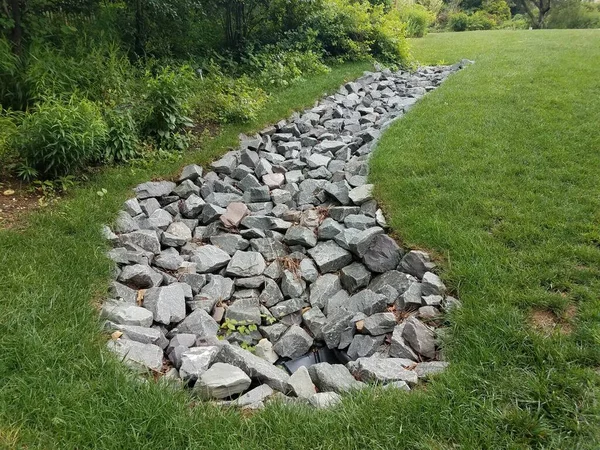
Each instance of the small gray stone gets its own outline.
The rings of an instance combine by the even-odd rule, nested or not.
[[[193,181],[189,180],[184,180],[177,186],[173,189],[172,193],[184,199],[188,198],[191,194],[200,195],[200,189]]]
[[[343,267],[352,262],[352,255],[346,250],[342,248],[333,241],[327,241],[317,244],[317,246],[307,251],[316,263],[322,273],[333,272],[339,270]]]
[[[264,326],[260,327],[261,334],[271,341],[275,342],[288,330],[288,326],[279,322],[272,325]]]
[[[243,324],[254,324],[259,325],[261,322],[261,316],[258,299],[254,298],[243,298],[235,301],[227,308],[225,316],[227,320],[234,320]]]
[[[190,261],[197,264],[197,273],[203,273],[214,272],[228,264],[231,258],[228,253],[213,245],[205,245],[198,248],[190,259]]]
[[[131,325],[143,327],[151,327],[153,320],[153,316],[152,312],[144,308],[131,304],[118,301],[106,301],[103,306],[100,313],[101,317],[117,324],[126,325]]]
[[[400,265],[402,271],[410,274],[421,279],[425,273],[429,271],[435,267],[435,264],[431,262],[428,254],[424,252],[420,251],[409,251],[403,258]]]
[[[312,381],[309,373],[307,367],[301,366],[290,376],[289,381],[295,395],[299,398],[303,398],[307,399],[313,396],[316,392],[315,386]]]
[[[273,349],[273,345],[268,339],[264,338],[259,341],[255,347],[254,352],[259,357],[272,364],[273,364],[280,358],[277,354]]]
[[[361,389],[364,385],[364,384],[356,380],[345,366],[338,364],[331,365],[331,364],[324,362],[310,366],[308,369],[311,379],[313,382],[321,392],[330,392],[343,393],[355,389]]]
[[[406,323],[402,323],[404,324],[399,325],[394,328],[391,340],[391,345],[389,350],[389,354],[391,357],[409,359],[415,361],[419,359],[410,346],[405,340],[402,335]]]
[[[140,230],[125,234],[124,234],[119,237],[120,243],[126,247],[132,248],[138,247],[155,255],[159,254],[161,251],[160,243],[157,232],[152,230]]]
[[[226,270],[226,275],[240,277],[250,277],[260,275],[264,272],[266,265],[265,261],[262,255],[258,252],[248,251],[250,252],[237,251],[230,260]]]
[[[347,351],[348,356],[354,360],[358,358],[371,356],[376,353],[376,352],[383,342],[386,336],[372,336],[359,334],[355,334]]]
[[[219,329],[219,326],[213,318],[205,311],[201,309],[197,309],[187,316],[177,327],[178,333],[185,333],[194,334],[202,338],[216,336]]]
[[[367,316],[386,311],[387,307],[387,299],[382,294],[377,294],[372,291],[365,289],[350,297],[347,302],[346,309],[351,312],[361,312],[367,315]]]
[[[312,260],[308,258],[304,258],[300,263],[300,272],[301,276],[306,282],[311,283],[315,282],[319,275],[317,268]]]
[[[349,192],[349,196],[351,201],[356,205],[360,205],[368,201],[373,199],[372,191],[374,186],[371,184],[366,184],[361,186],[360,186],[353,189]]]
[[[385,384],[390,382],[399,381],[403,381],[412,386],[416,384],[418,380],[416,372],[405,368],[413,365],[413,361],[396,358],[381,358],[377,356],[359,358],[355,363],[353,373],[365,382],[376,382]]]
[[[181,286],[175,284],[168,286],[148,289],[144,295],[144,301],[143,306],[153,313],[155,321],[167,325],[174,322],[182,321],[185,317],[185,301],[184,292]]]
[[[433,331],[417,319],[413,317],[410,317],[406,320],[402,336],[410,345],[415,351],[424,356],[432,359],[436,357],[435,342],[435,335]]]
[[[155,259],[153,264],[157,267],[167,270],[174,271],[180,267],[184,261],[180,255],[178,251],[173,248],[168,248],[159,254]]]
[[[222,158],[212,163],[211,162],[211,166],[216,173],[231,174],[237,165],[238,163],[237,159],[234,153],[230,152],[225,154]]]
[[[331,218],[326,218],[321,224],[318,229],[318,238],[322,240],[326,240],[333,239],[345,228],[335,220]]]
[[[398,309],[409,310],[414,310],[418,308],[422,305],[422,287],[421,283],[417,282],[413,282],[399,298],[397,304]]]
[[[271,238],[258,238],[250,240],[250,244],[253,250],[257,251],[262,254],[264,258],[268,261],[272,261],[278,258],[285,257],[288,253],[287,248],[280,242],[275,239]]]
[[[344,220],[345,226],[349,228],[355,228],[361,230],[365,230],[371,227],[375,226],[375,219],[362,214],[353,214],[347,216]]]
[[[134,190],[138,199],[141,200],[146,199],[152,197],[161,197],[170,194],[177,184],[167,181],[160,181],[158,182],[149,182],[143,183],[137,186]]]
[[[267,385],[263,384],[242,395],[236,400],[236,404],[241,407],[245,407],[259,404],[266,400],[270,396],[274,393],[273,389]]]
[[[426,272],[422,278],[422,296],[437,295],[445,295],[446,287],[439,277],[435,274],[431,272]]]
[[[292,325],[280,339],[276,343],[274,346],[274,351],[282,357],[285,357],[293,359],[301,356],[308,352],[313,343],[313,338],[303,329],[296,325]]]
[[[181,354],[181,362],[179,370],[180,377],[187,382],[192,380],[195,381],[209,368],[219,351],[219,347],[215,346],[193,347]]]
[[[326,274],[317,278],[317,280],[310,286],[310,295],[309,299],[312,306],[324,309],[329,299],[339,291],[342,289],[339,276],[332,274]]]
[[[304,292],[306,288],[306,283],[299,277],[293,273],[288,270],[284,270],[281,285],[281,290],[285,297],[290,298],[297,298],[301,296]]]
[[[348,292],[353,293],[360,289],[360,288],[367,287],[371,278],[371,274],[365,267],[365,266],[357,262],[355,262],[343,268],[340,273],[340,278],[342,285]]]
[[[443,372],[449,365],[449,363],[444,361],[432,361],[428,362],[422,362],[418,363],[414,369],[418,376],[418,378],[427,378],[438,374]]]
[[[124,202],[123,208],[131,217],[135,217],[141,214],[143,214],[143,212],[137,199],[138,198],[132,198]]]
[[[301,245],[307,247],[314,247],[317,243],[317,238],[315,234],[311,229],[301,226],[291,226],[287,231],[284,238],[284,242],[289,245]]]
[[[280,319],[291,314],[301,310],[305,304],[305,300],[299,297],[277,303],[277,304],[269,309],[273,317]]]
[[[119,234],[132,232],[136,231],[140,228],[138,224],[130,215],[130,214],[125,211],[119,211],[116,219],[114,225],[114,231]]]
[[[179,181],[189,180],[194,181],[202,177],[203,171],[202,167],[197,165],[193,164],[184,167],[180,176]]]
[[[364,323],[363,328],[367,333],[373,336],[381,335],[392,332],[396,325],[396,319],[394,314],[390,312],[380,313],[374,314],[364,319]]]
[[[109,349],[122,358],[127,365],[135,369],[159,371],[162,367],[163,352],[161,348],[153,344],[144,344],[131,340],[120,339],[116,340],[110,340],[107,344]]]
[[[142,289],[159,286],[162,283],[163,277],[146,265],[135,264],[130,266],[125,266],[118,277],[118,281],[130,286],[134,286],[135,288]]]
[[[344,308],[340,308],[335,311],[328,314],[327,319],[321,328],[323,338],[328,348],[336,348],[339,346],[342,334],[349,325],[354,315],[352,312],[347,312]]]
[[[400,261],[400,248],[394,240],[388,236],[383,234],[381,235],[375,236],[370,245],[363,258],[365,264],[371,271],[381,273],[392,270],[397,267]]]
[[[161,242],[165,245],[171,247],[180,247],[184,245],[192,239],[192,235],[191,231],[184,223],[179,221],[174,221],[176,222],[171,223],[167,229],[163,234],[161,238]]]
[[[251,380],[241,369],[230,364],[220,363],[217,362],[200,376],[194,388],[196,390],[200,392],[202,396],[220,399],[230,397],[246,390],[251,385]]]

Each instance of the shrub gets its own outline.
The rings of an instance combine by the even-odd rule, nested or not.
[[[428,27],[435,21],[435,15],[421,5],[416,4],[402,10],[401,13],[402,20],[406,22],[406,35],[409,37],[422,37],[427,33]]]
[[[496,23],[490,15],[486,11],[480,10],[474,13],[468,17],[468,23],[467,30],[489,30],[495,27]]]
[[[38,104],[33,112],[26,115],[14,139],[15,147],[27,165],[37,170],[39,174],[45,177],[57,177],[71,173],[98,157],[106,136],[107,128],[98,107],[89,100],[73,97],[67,102],[50,100]]]
[[[147,105],[147,115],[144,122],[144,130],[147,135],[152,138],[162,147],[166,149],[182,149],[186,143],[183,133],[185,126],[191,126],[191,121],[188,117],[189,111],[189,102],[196,76],[190,66],[183,66],[175,69],[168,66],[163,68],[154,76],[146,71],[146,94],[145,101]]]
[[[12,143],[13,137],[16,133],[19,120],[20,122],[19,114],[3,110],[0,105],[0,163],[5,162],[11,157],[14,150]],[[1,167],[4,164],[0,164]]]
[[[523,29],[528,29],[530,26],[530,21],[523,15],[518,14],[514,16],[509,20],[504,22],[498,27],[501,29],[510,29],[514,30]]]
[[[448,20],[449,28],[453,31],[459,32],[462,31],[466,31],[469,25],[469,17],[466,13],[462,12],[458,12],[450,15]]]
[[[497,25],[511,18],[511,13],[510,8],[508,4],[505,0],[487,0],[483,5],[483,10],[489,14],[495,21]]]
[[[600,28],[600,4],[584,2],[577,0],[569,0],[560,4],[549,13],[546,26],[549,28]]]
[[[213,68],[212,73],[196,86],[195,92],[191,104],[194,118],[200,121],[209,121],[221,123],[238,122],[243,122],[255,119],[257,114],[266,102],[267,94],[262,89],[258,87],[246,76],[235,78],[225,76],[218,69]]]
[[[376,58],[385,63],[389,63],[393,65],[406,65],[410,59],[408,47],[408,43],[405,38],[406,34],[406,25],[402,22],[398,13],[394,11],[384,14],[372,14],[376,19],[373,28],[373,41],[371,53]],[[382,12],[382,7],[378,7],[379,11]]]
[[[139,143],[138,128],[134,120],[130,111],[123,108],[117,108],[105,111],[105,117],[108,127],[104,151],[101,156],[103,160],[110,163],[127,161],[137,156]]]

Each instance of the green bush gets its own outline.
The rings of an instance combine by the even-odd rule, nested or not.
[[[493,29],[496,25],[496,23],[490,15],[486,12],[480,9],[468,17],[468,23],[467,30],[488,30]]]
[[[509,20],[503,22],[499,27],[501,29],[510,29],[514,30],[527,29],[530,27],[530,22],[524,15],[516,14]]]
[[[213,68],[210,75],[201,82],[197,84],[191,104],[193,117],[199,122],[215,122],[219,123],[244,122],[255,119],[258,113],[266,103],[267,95],[265,91],[258,87],[246,76],[235,78],[225,76],[218,69]]]
[[[160,147],[167,149],[183,149],[186,141],[184,133],[184,128],[192,124],[188,116],[190,111],[189,103],[192,93],[192,88],[196,80],[193,70],[188,66],[173,68],[166,66],[161,69],[153,77],[149,71],[145,75],[146,85],[145,103],[148,106],[143,128],[146,135],[154,139]]]
[[[0,105],[0,167],[13,155],[14,148],[13,145],[13,138],[17,131],[18,124],[20,120],[19,114],[9,111],[4,111]]]
[[[424,6],[417,4],[411,6],[401,10],[401,17],[404,22],[406,22],[406,35],[409,37],[422,37],[426,35],[429,27],[435,20],[435,15],[429,11]]]
[[[108,127],[104,150],[102,157],[103,161],[110,163],[127,161],[137,156],[139,143],[138,128],[129,110],[122,108],[116,108],[105,112],[105,117]]]
[[[497,25],[511,18],[511,13],[510,8],[508,4],[505,0],[486,0],[483,5],[483,10],[489,14],[496,22]]]
[[[469,25],[469,17],[466,13],[462,12],[458,12],[450,15],[448,21],[449,28],[453,31],[458,32],[462,31],[466,31]]]
[[[57,177],[71,173],[87,164],[99,156],[107,133],[107,127],[97,105],[86,99],[80,99],[73,97],[67,102],[50,100],[38,104],[33,112],[26,114],[14,138],[14,146],[27,165],[37,170],[40,175],[46,177]]]
[[[559,28],[563,29],[572,28],[580,29],[587,28],[600,28],[600,4],[584,2],[577,0],[569,0],[554,7],[549,14],[546,25],[549,28]]]

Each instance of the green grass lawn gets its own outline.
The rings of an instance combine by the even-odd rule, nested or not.
[[[155,383],[140,383],[105,351],[94,302],[100,299],[110,273],[98,227],[113,218],[132,185],[147,178],[172,174],[187,161],[205,163],[236,141],[240,127],[231,126],[199,152],[185,156],[185,161],[154,164],[143,169],[120,168],[106,171],[53,210],[31,215],[28,229],[0,233],[0,447],[20,443],[32,448],[323,449],[599,448],[600,378],[596,371],[600,365],[600,141],[597,130],[600,119],[600,30],[527,32],[481,32],[432,35],[412,42],[414,56],[425,63],[452,62],[467,57],[477,62],[450,79],[386,132],[373,161],[371,177],[395,231],[407,244],[432,249],[441,257],[444,280],[461,298],[465,307],[452,317],[452,336],[446,349],[452,368],[422,389],[408,394],[371,389],[344,400],[342,407],[328,413],[274,406],[249,417],[203,404],[191,405],[186,395]],[[364,65],[349,65],[275,95],[269,108],[250,129],[286,116],[290,109],[310,105],[318,95],[366,69]],[[577,315],[561,328],[570,332],[545,335],[534,330],[527,319],[532,308],[550,308],[561,318],[573,304]],[[102,187],[109,191],[103,198],[95,194]]]

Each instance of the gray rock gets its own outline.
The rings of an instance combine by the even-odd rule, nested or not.
[[[304,292],[306,288],[306,283],[298,276],[288,270],[284,270],[282,275],[281,290],[285,298],[297,298],[301,296]]]
[[[108,291],[110,298],[120,300],[124,302],[136,305],[137,301],[137,291],[115,281],[110,284]]]
[[[312,381],[309,373],[307,367],[301,366],[290,376],[289,381],[295,395],[299,398],[303,398],[307,399],[313,396],[316,392],[315,386]]]
[[[133,248],[138,247],[155,255],[159,254],[161,251],[160,241],[156,232],[152,230],[140,230],[125,234],[124,234],[119,237],[121,244],[126,247]]]
[[[185,217],[190,219],[194,219],[199,217],[206,203],[202,198],[195,194],[191,194],[186,200],[182,202],[180,206],[181,214]]]
[[[184,245],[192,239],[192,235],[191,231],[184,223],[179,221],[174,221],[176,222],[171,223],[167,229],[163,234],[161,238],[161,242],[166,246],[173,247],[180,247]]]
[[[301,356],[308,352],[313,343],[313,338],[303,329],[296,325],[292,325],[280,339],[276,343],[273,348],[276,353],[282,357],[285,357],[293,359]]]
[[[135,264],[130,266],[125,266],[118,277],[118,281],[130,286],[140,289],[142,289],[159,286],[162,283],[163,277],[146,265]]]
[[[353,214],[347,216],[344,220],[345,226],[349,228],[355,228],[361,230],[365,230],[372,227],[376,225],[375,219],[362,214]]]
[[[290,392],[289,377],[284,371],[276,367],[250,352],[230,344],[225,343],[217,356],[217,361],[228,363],[240,368],[249,376],[253,379],[262,383],[268,384],[271,388],[284,393]]]
[[[369,357],[376,353],[376,352],[383,342],[386,336],[372,336],[359,334],[355,334],[347,351],[348,356],[354,360],[363,357]]]
[[[143,213],[148,217],[156,210],[160,208],[160,204],[156,198],[149,198],[138,202]]]
[[[305,304],[305,299],[299,297],[288,300],[279,302],[274,306],[269,309],[273,317],[280,319],[291,314],[301,310]]]
[[[440,295],[429,295],[427,296],[422,296],[422,301],[423,305],[427,306],[440,307],[444,301],[444,298]]]
[[[148,289],[144,295],[144,301],[143,306],[154,314],[154,321],[168,325],[174,322],[182,321],[185,317],[185,301],[184,292],[181,286],[177,285],[172,285],[168,286]]]
[[[422,287],[421,283],[417,282],[413,282],[400,297],[397,303],[398,309],[410,310],[414,310],[419,308],[422,304]]]
[[[140,228],[138,224],[131,216],[128,212],[124,211],[119,211],[119,212],[115,221],[114,227],[114,231],[119,234],[124,233],[128,233],[136,231]]]
[[[417,315],[420,319],[426,322],[439,319],[441,318],[442,314],[440,310],[433,306],[423,306],[419,308]]]
[[[250,245],[249,241],[243,238],[237,234],[231,234],[227,233],[210,237],[210,243],[220,248],[226,252],[230,255],[234,254],[238,251],[247,249]]]
[[[328,316],[336,311],[341,308],[345,309],[347,307],[350,296],[346,291],[342,289],[328,299],[325,305],[324,310],[325,314]]]
[[[180,176],[179,181],[189,180],[194,181],[202,177],[203,171],[202,167],[197,165],[193,164],[184,167]]]
[[[448,296],[443,300],[442,305],[442,307],[445,312],[449,312],[462,307],[462,303],[457,299],[453,297],[449,296]],[[424,301],[426,301],[425,298]]]
[[[403,258],[400,265],[402,271],[410,274],[420,279],[422,278],[424,274],[434,268],[435,264],[431,262],[428,254],[424,252],[420,251],[409,251]]]
[[[410,317],[406,320],[402,336],[410,345],[415,351],[424,356],[432,359],[436,357],[435,342],[435,335],[433,331],[417,319],[413,317]]]
[[[340,403],[342,399],[340,395],[334,392],[320,392],[312,395],[308,400],[311,405],[316,408],[321,409],[325,409],[330,408]]]
[[[322,392],[331,392],[342,393],[350,391],[354,389],[360,389],[364,387],[364,384],[356,380],[345,366],[338,364],[331,365],[331,364],[323,362],[310,366],[308,369],[311,379],[318,389]]]
[[[445,295],[446,287],[439,277],[435,274],[431,272],[426,272],[422,278],[422,296],[437,295]]]
[[[165,196],[171,193],[176,186],[176,184],[172,182],[168,181],[161,181],[157,182],[149,182],[143,183],[135,187],[134,190],[138,199],[141,200],[146,199],[152,197],[160,197]]]
[[[400,248],[394,240],[388,236],[383,234],[374,237],[363,258],[365,264],[371,271],[381,273],[392,270],[397,267],[400,261]]]
[[[272,364],[273,364],[279,359],[279,355],[273,350],[273,345],[268,339],[264,338],[259,341],[255,347],[254,352],[257,356]]]
[[[413,277],[404,273],[399,272],[395,270],[391,270],[373,278],[368,287],[373,291],[379,293],[390,292],[385,290],[386,286],[393,287],[397,294],[403,294],[414,281]],[[396,298],[388,299],[388,304],[393,304]]]
[[[332,218],[326,218],[321,224],[318,229],[318,238],[322,240],[327,240],[334,239],[339,233],[343,231],[344,227]]]
[[[189,180],[183,180],[178,186],[173,189],[172,193],[184,199],[188,198],[191,194],[200,195],[200,189],[193,181]]]
[[[339,278],[340,277],[334,274],[326,274],[317,278],[317,280],[310,286],[310,295],[309,299],[310,303],[313,307],[317,307],[321,309],[324,309],[329,299],[339,291],[342,289],[341,283]]]
[[[194,388],[197,391],[204,397],[220,399],[230,397],[245,391],[251,385],[251,379],[240,369],[234,365],[217,362],[200,376]]]
[[[260,303],[265,305],[268,309],[282,301],[284,297],[276,282],[268,278],[265,281],[265,286],[262,292],[259,297]]]
[[[216,336],[219,329],[219,326],[213,318],[205,311],[201,309],[197,309],[187,316],[177,327],[178,333],[185,333],[194,334],[201,338]]]
[[[336,348],[339,346],[342,334],[349,325],[354,315],[352,312],[349,312],[343,308],[340,308],[335,311],[328,314],[327,319],[321,328],[322,337],[328,348]]]
[[[278,188],[284,184],[285,180],[285,175],[281,173],[271,173],[273,174],[269,174],[263,175],[262,180],[265,185],[270,189],[274,189]]]
[[[288,253],[287,248],[280,242],[272,238],[259,238],[250,240],[250,244],[253,250],[258,251],[268,261],[272,261],[278,258],[285,257]]]
[[[312,229],[301,226],[291,226],[287,231],[284,238],[284,242],[289,245],[301,245],[307,247],[314,247],[317,243],[317,237]]]
[[[402,335],[405,327],[405,322],[403,324],[396,326],[393,331],[389,353],[390,356],[396,358],[402,358],[411,360],[416,361],[419,359],[410,346],[405,340]]]
[[[244,407],[248,406],[255,405],[264,401],[274,393],[273,389],[267,385],[263,384],[255,388],[239,397],[236,401],[237,406]]]
[[[396,325],[396,318],[394,314],[390,312],[380,313],[374,314],[364,319],[364,323],[363,328],[367,333],[373,336],[381,335],[392,332]]]
[[[254,324],[259,325],[261,322],[261,316],[258,299],[256,298],[243,298],[235,301],[227,308],[225,317],[230,320],[234,320],[246,324]]]
[[[190,260],[192,262],[197,263],[197,273],[205,273],[214,272],[228,264],[231,258],[228,253],[213,245],[205,245],[196,250]]]
[[[259,328],[262,335],[264,336],[272,342],[276,342],[287,330],[288,326],[279,322],[272,325],[262,326]]]
[[[227,174],[231,174],[237,165],[238,163],[237,159],[234,153],[230,152],[225,154],[222,158],[212,163],[211,164],[212,169],[217,173]]]
[[[133,325],[122,325],[107,321],[104,326],[104,329],[112,331],[117,330],[123,333],[120,339],[126,339],[136,341],[145,344],[153,344],[163,348],[167,346],[168,342],[160,330],[155,328],[137,326]]]
[[[152,312],[144,308],[136,306],[131,304],[118,301],[106,301],[102,307],[100,315],[101,317],[117,324],[126,325],[131,325],[143,327],[151,327],[153,320],[153,316]]]
[[[360,288],[367,287],[371,278],[371,274],[365,267],[365,266],[357,262],[355,262],[343,268],[340,273],[340,280],[342,285],[348,292],[353,293],[360,289]]]
[[[364,203],[373,199],[372,191],[374,186],[371,184],[366,184],[361,186],[360,186],[353,189],[349,192],[349,196],[351,201],[356,205],[360,205]]]
[[[360,212],[360,208],[355,206],[342,206],[340,207],[334,207],[329,209],[329,217],[339,222],[343,222],[345,218],[349,215],[353,214],[357,214]]]
[[[162,367],[163,352],[161,348],[153,344],[145,344],[130,340],[118,339],[120,340],[110,340],[107,344],[108,348],[117,355],[130,367],[137,370],[148,370],[159,371]]]
[[[312,283],[316,281],[319,275],[318,271],[313,261],[308,258],[304,258],[300,263],[300,268],[299,268],[302,279],[309,283]]]
[[[322,273],[334,272],[341,269],[352,261],[352,255],[346,250],[342,248],[333,241],[327,241],[320,243],[315,247],[307,251],[308,252],[319,268]]]
[[[143,214],[143,212],[137,199],[138,198],[133,198],[126,201],[125,200],[123,207],[124,211],[128,213],[131,217],[135,217],[139,215]]]
[[[181,354],[181,364],[179,370],[179,372],[181,379],[187,382],[196,380],[205,372],[209,369],[219,351],[219,347],[215,346],[193,347]]]
[[[173,248],[169,248],[160,253],[155,259],[153,264],[157,267],[167,270],[174,271],[178,269],[182,264],[184,260],[180,255],[178,251]]]
[[[242,278],[236,278],[234,281],[235,286],[244,288],[255,289],[261,288],[265,281],[265,277],[261,275],[257,276]]]
[[[260,275],[264,272],[266,265],[265,261],[262,255],[258,252],[248,251],[250,252],[237,251],[230,260],[226,270],[226,275],[240,277],[250,277]]]
[[[370,356],[372,357],[360,358],[355,362],[353,371],[354,375],[365,382],[386,384],[391,382],[400,381],[405,381],[409,386],[414,386],[418,380],[416,372],[405,368],[412,366],[413,362],[409,360],[404,360],[400,358],[381,358],[377,356]]]
[[[347,302],[346,309],[351,312],[362,312],[368,316],[386,311],[387,307],[387,299],[382,294],[377,294],[372,291],[365,289],[350,297]]]

